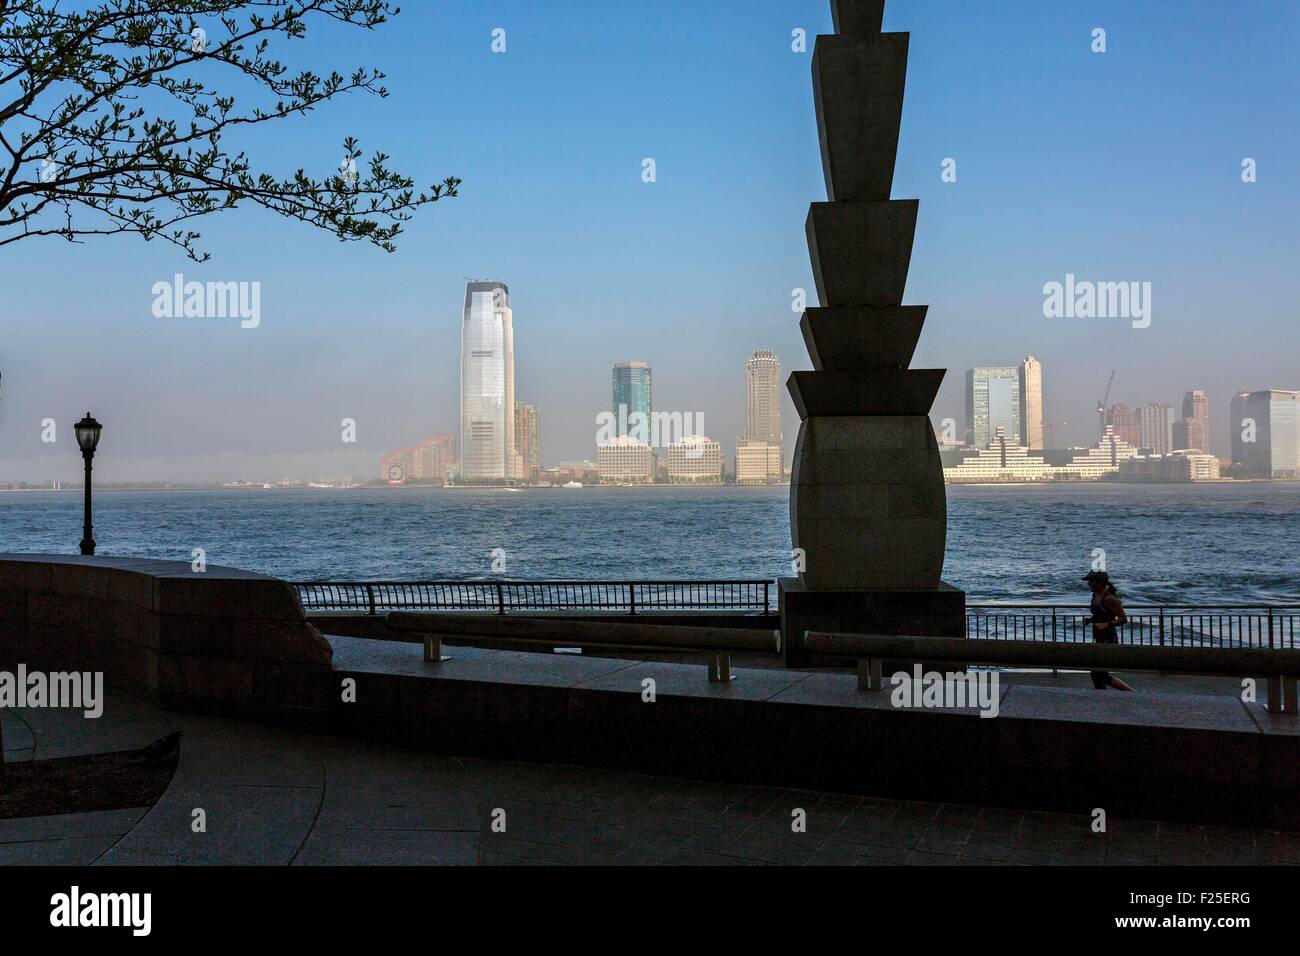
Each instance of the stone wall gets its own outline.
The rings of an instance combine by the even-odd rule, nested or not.
[[[0,661],[52,670],[102,670],[109,685],[152,700],[169,709],[271,720],[303,726],[323,726],[331,688],[331,648],[320,632],[307,621],[296,592],[284,582],[263,575],[211,565],[197,573],[185,562],[51,555],[0,555]]]

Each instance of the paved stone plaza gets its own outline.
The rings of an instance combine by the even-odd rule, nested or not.
[[[1300,864],[1300,834],[1112,819],[1105,834],[1092,834],[1087,816],[868,798],[849,795],[697,782],[593,769],[445,757],[245,723],[166,713],[131,697],[111,693],[101,720],[57,710],[1,710],[7,760],[17,761],[136,748],[178,728],[185,731],[177,771],[168,790],[154,807],[0,821],[0,865],[23,864],[441,864],[928,865],[937,864]],[[194,833],[191,825],[195,808],[205,810],[207,833]],[[796,809],[806,813],[806,833],[791,832]],[[493,831],[504,811],[505,832]]]

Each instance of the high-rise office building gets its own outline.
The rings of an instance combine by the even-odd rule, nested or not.
[[[1247,410],[1250,390],[1239,390],[1230,401],[1229,425],[1231,462],[1234,468],[1244,468],[1246,460],[1246,439],[1249,435],[1247,419],[1250,417]]]
[[[1242,430],[1246,439],[1243,443],[1246,472],[1249,477],[1270,478],[1300,478],[1300,390],[1267,389],[1251,392],[1246,401],[1246,425]]]
[[[1141,447],[1140,429],[1137,412],[1125,404],[1117,403],[1111,406],[1107,414],[1106,424],[1112,426],[1115,436],[1133,447]]]
[[[1196,389],[1186,392],[1182,404],[1182,419],[1175,424],[1173,442],[1175,449],[1194,450],[1209,453],[1208,439],[1209,411],[1208,398],[1203,390]]]
[[[493,481],[516,477],[518,462],[514,436],[514,364],[512,314],[508,286],[497,281],[469,281],[466,287],[462,335],[461,381],[461,478],[466,481]]]
[[[514,406],[515,424],[515,447],[520,457],[521,469],[517,477],[532,481],[539,479],[541,470],[539,429],[540,425],[540,413],[536,407],[524,402],[516,401]]]
[[[779,443],[783,440],[781,421],[781,368],[779,358],[771,350],[756,350],[748,359],[746,365],[746,429],[744,437],[749,440]]]
[[[1021,422],[1020,445],[1032,449],[1042,449],[1044,424],[1042,386],[1042,366],[1033,356],[1026,356],[1019,368],[1020,418]]]
[[[736,450],[736,468],[737,480],[742,483],[774,483],[783,480],[784,465],[783,436],[781,422],[781,370],[779,358],[771,350],[756,350],[746,362],[746,426],[744,434],[738,438]]]
[[[1153,403],[1139,407],[1137,411],[1139,428],[1140,447],[1147,449],[1153,454],[1164,455],[1169,454],[1173,449],[1173,437],[1174,411],[1169,405],[1161,403]]]
[[[614,364],[612,378],[612,410],[616,423],[616,437],[631,435],[644,442],[650,442],[652,403],[652,370],[649,364],[641,361],[625,361]]]
[[[1021,431],[1020,367],[978,367],[966,371],[966,405],[968,442],[976,448],[986,447],[993,438],[997,427],[1002,427],[1006,436],[1014,436],[1018,441]]]

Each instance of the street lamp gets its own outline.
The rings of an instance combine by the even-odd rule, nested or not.
[[[102,431],[102,425],[87,412],[84,418],[74,425],[75,434],[83,455],[85,472],[84,485],[84,514],[83,537],[80,543],[81,555],[95,555],[95,542],[92,535],[91,481],[92,459]]]

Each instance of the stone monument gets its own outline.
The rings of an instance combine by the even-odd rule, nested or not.
[[[813,89],[828,202],[813,202],[806,221],[806,233],[820,307],[806,309],[800,324],[815,370],[791,373],[787,384],[801,420],[791,481],[791,526],[798,576],[780,580],[780,616],[787,664],[803,664],[802,637],[806,630],[953,636],[964,635],[965,594],[941,581],[946,535],[946,497],[938,446],[928,415],[946,370],[909,368],[928,307],[902,305],[918,211],[917,199],[890,199],[902,112],[909,38],[907,33],[881,33],[884,0],[831,0],[835,35],[817,37],[812,65]]]

